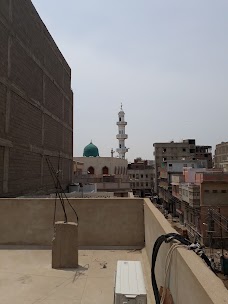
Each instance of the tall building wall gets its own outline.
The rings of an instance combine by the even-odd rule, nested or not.
[[[73,141],[73,94],[71,90],[71,70],[39,16],[30,0],[0,0],[0,7],[0,127],[0,197],[21,195],[41,191],[49,192],[54,186],[46,162],[46,157],[49,157],[55,168],[57,168],[59,158],[61,170],[60,177],[64,188],[71,181],[72,175]]]
[[[226,162],[227,164],[228,160],[228,142],[223,142],[221,143],[216,145],[215,154],[215,168],[223,168],[223,163]]]

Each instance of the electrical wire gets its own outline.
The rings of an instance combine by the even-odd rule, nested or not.
[[[180,235],[176,233],[170,233],[165,235],[161,235],[155,242],[153,248],[152,254],[151,269],[151,279],[153,291],[154,291],[155,301],[156,304],[160,304],[161,302],[161,298],[159,293],[155,275],[155,266],[158,253],[159,249],[163,242],[168,243],[169,243],[174,240],[178,240],[180,246],[182,244],[183,245],[188,246],[188,248],[192,250],[200,256],[206,263],[214,273],[214,270],[211,265],[210,261],[203,251],[201,245],[197,243],[195,244],[191,244],[191,242]]]
[[[68,199],[65,193],[65,192],[62,187],[60,181],[58,177],[58,174],[56,173],[54,168],[49,158],[47,157],[46,156],[46,161],[47,161],[50,172],[53,178],[53,181],[55,185],[56,191],[57,192],[63,209],[65,218],[65,222],[67,222],[67,216],[65,208],[64,200],[63,195],[64,195],[66,200],[73,211],[76,217],[77,225],[79,221],[78,218],[78,216],[76,211],[71,204]]]
[[[178,248],[188,248],[188,246],[187,245],[183,245],[178,243],[174,243],[170,248],[167,254],[166,258],[165,263],[164,286],[161,299],[161,304],[163,304],[165,300],[167,287],[168,287],[168,279],[170,272],[171,263],[173,252]]]

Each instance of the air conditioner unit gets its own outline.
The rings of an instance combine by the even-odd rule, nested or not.
[[[147,297],[143,274],[141,263],[140,261],[117,261],[117,267],[115,280],[114,295],[114,304],[147,304]]]

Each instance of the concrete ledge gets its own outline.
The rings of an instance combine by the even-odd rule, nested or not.
[[[170,277],[170,283],[169,287],[175,304],[190,304],[194,303],[199,304],[215,304],[228,303],[228,292],[221,280],[209,269],[199,256],[194,253],[183,248],[178,248],[174,253],[172,257]],[[162,234],[166,234],[172,232],[176,232],[171,226],[158,209],[146,198],[144,207],[145,221],[145,240],[146,250],[149,262],[151,266],[152,249],[155,241]],[[169,244],[163,244],[160,248],[156,263],[156,276],[158,287],[164,286],[164,265],[166,256],[171,245]]]
[[[132,248],[143,248],[145,236],[144,228],[143,199],[117,198],[109,198],[85,199],[81,198],[79,199],[69,199],[72,205],[78,213],[79,221],[79,232],[78,239],[80,248],[85,247],[93,248],[116,247],[128,248],[129,245]],[[55,199],[47,198],[27,198],[5,199],[0,199],[0,244],[9,245],[50,245],[54,234],[53,223],[54,205]],[[58,200],[56,214],[56,221],[64,220],[62,209]],[[75,222],[75,215],[72,210],[66,202],[66,209],[68,216],[68,221]]]

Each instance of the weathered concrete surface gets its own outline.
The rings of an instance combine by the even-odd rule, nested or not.
[[[16,249],[12,246],[10,250],[9,248],[0,249],[0,278],[1,282],[0,291],[0,303],[9,304],[99,304],[113,303],[114,287],[114,282],[117,260],[141,260],[144,272],[148,267],[144,262],[141,251],[112,250],[87,250],[79,251],[79,265],[78,269],[64,270],[51,269],[51,250],[27,249]],[[151,288],[145,279],[146,288],[149,292],[148,297],[148,304],[154,303],[152,299]],[[102,268],[105,263],[107,268]]]
[[[215,304],[228,303],[228,292],[221,281],[206,265],[195,253],[185,249],[186,248],[178,248],[172,256],[171,268],[169,286],[175,304],[210,304],[214,303]],[[144,207],[145,223],[145,241],[147,256],[151,265],[152,250],[155,241],[160,235],[172,232],[176,232],[158,209],[151,203],[149,199],[146,199]],[[166,256],[170,247],[170,244],[163,244],[160,248],[156,263],[156,277],[159,288],[164,285],[164,269]]]
[[[52,243],[52,268],[77,268],[78,264],[78,225],[75,223],[70,222],[66,223],[61,221],[55,223],[55,232],[54,237]]]
[[[100,199],[69,199],[72,205],[77,211],[79,219],[79,224],[78,241],[80,247],[91,247],[118,246],[136,248],[144,248],[144,222],[143,199],[118,198],[108,199],[98,198]],[[50,245],[53,237],[53,221],[54,205],[55,199],[28,199],[23,198],[19,199],[0,199],[0,244],[33,245]],[[75,215],[66,202],[66,209],[68,216],[68,221],[75,222],[76,220]],[[64,220],[63,214],[59,201],[57,205],[56,221]]]

